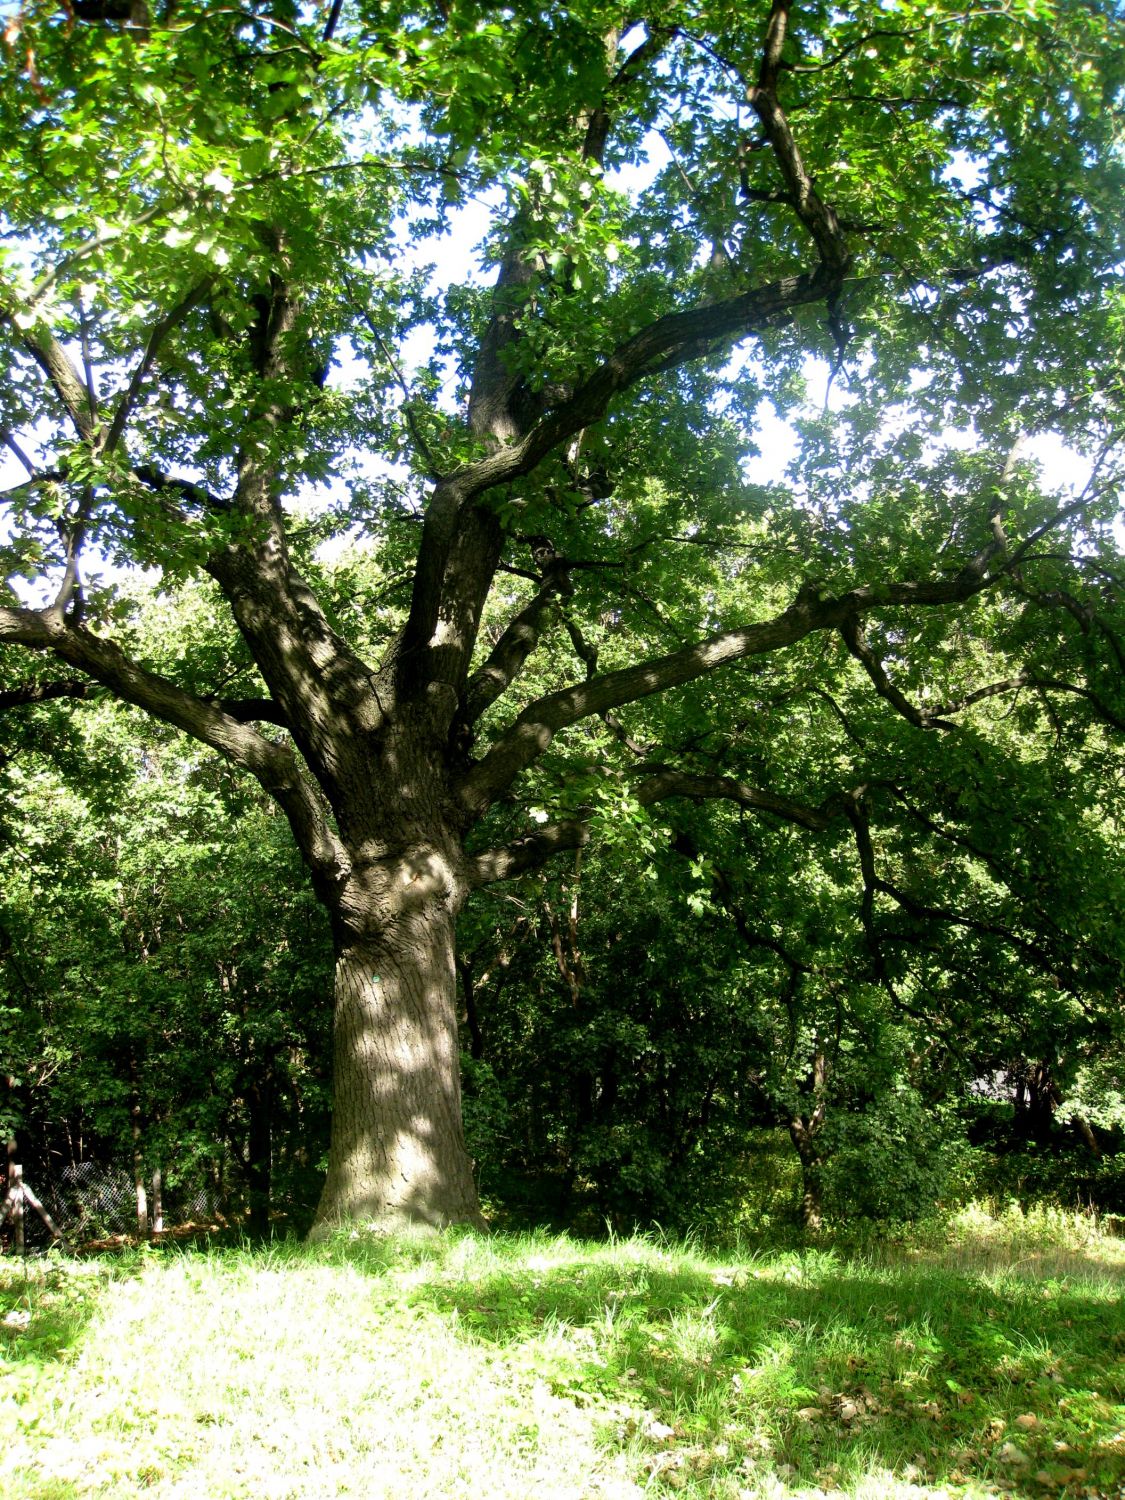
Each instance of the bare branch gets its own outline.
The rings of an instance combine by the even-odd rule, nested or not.
[[[801,306],[820,302],[837,288],[837,277],[822,270],[785,278],[734,296],[669,314],[654,321],[621,344],[575,389],[572,395],[542,418],[526,437],[452,476],[467,498],[530,472],[549,452],[602,418],[614,398],[657,369],[665,370],[724,348],[731,342],[775,325]]]
[[[555,854],[566,850],[579,849],[587,843],[590,835],[588,825],[577,821],[565,821],[557,824],[545,825],[534,833],[505,846],[486,851],[476,856],[470,863],[472,884],[479,886],[505,880],[538,868]]]
[[[88,701],[97,696],[97,683],[83,679],[59,679],[26,683],[16,688],[0,691],[0,711],[63,699]],[[217,699],[205,698],[200,701],[212,704],[225,714],[241,723],[252,722],[265,722],[288,728],[287,723],[278,705],[267,699]]]
[[[673,797],[714,800],[729,800],[749,809],[768,813],[811,830],[822,831],[830,826],[833,819],[831,814],[821,809],[811,808],[731,778],[696,775],[667,768],[661,768],[635,789],[637,802],[644,806]]]
[[[0,309],[0,321],[11,324],[21,345],[43,371],[67,413],[80,438],[93,443],[97,430],[96,419],[91,415],[89,395],[83,378],[59,341],[49,332],[25,330],[19,327],[11,313],[6,309]]]
[[[796,981],[800,975],[816,973],[814,967],[796,956],[779,940],[751,924],[743,906],[736,896],[733,882],[727,871],[716,865],[713,867],[713,890],[720,903],[731,917],[741,938],[747,947],[765,949],[781,959],[788,969],[792,981]]]
[[[72,527],[62,528],[65,547],[65,557],[63,577],[51,607],[52,612],[60,617],[70,608],[72,600],[76,600],[76,612],[81,614],[82,600],[79,572],[79,560],[85,529],[86,520],[93,502],[93,492],[88,486],[84,492],[81,510]]]
[[[1097,617],[1095,611],[1082,603],[1067,590],[1060,588],[1045,590],[1040,590],[1028,585],[1023,578],[1014,581],[1014,587],[1032,602],[1045,608],[1061,607],[1075,620],[1083,634],[1088,634]]]
[[[220,497],[191,482],[168,476],[151,465],[139,465],[132,473],[182,520],[186,518],[176,499],[206,511],[239,511],[250,524],[237,541],[218,540],[203,565],[225,596],[284,725],[291,728],[310,769],[331,796],[341,776],[361,774],[360,737],[380,725],[389,695],[379,701],[370,670],[333,629],[316,597],[292,564],[273,459],[246,445],[238,453],[237,484],[233,498]],[[274,277],[270,297],[261,299],[258,320],[251,334],[255,364],[264,385],[262,416],[269,426],[281,426],[295,419],[271,392],[268,382],[289,376],[286,336],[293,328],[297,308],[284,281]]]
[[[999,881],[1011,888],[1013,879],[1013,871],[992,852],[982,847],[963,832],[951,825],[937,822],[916,805],[902,788],[893,783],[884,783],[899,804],[915,822],[936,838],[966,851],[990,870]],[[1036,905],[1037,920],[1044,921],[1057,931],[1057,924]]]
[[[144,353],[119,402],[104,442],[104,452],[109,453],[114,451],[140,394],[144,382],[168,334],[176,327],[204,300],[212,283],[208,279],[192,290],[163,317],[156,322],[151,329]]]
[[[985,936],[994,937],[1007,944],[1035,963],[1042,971],[1052,974],[1073,993],[1077,988],[1073,966],[1041,945],[1026,938],[1004,923],[985,920],[951,908],[935,906],[919,901],[892,883],[878,878],[875,883],[875,890],[884,894],[910,916],[920,921],[937,921]]]
[[[834,821],[832,812],[805,806],[730,778],[695,775],[665,767],[640,767],[642,771],[652,772],[633,792],[641,807],[677,797],[731,801],[758,812],[765,812],[814,831],[823,831]],[[506,846],[487,851],[477,856],[472,865],[474,883],[480,885],[505,880],[539,867],[558,852],[583,847],[590,837],[588,822],[575,819],[548,825]]]
[[[94,691],[94,684],[85,680],[56,680],[26,683],[17,688],[0,691],[0,712],[17,707],[29,706],[60,699],[88,699]]]
[[[35,465],[9,429],[0,426],[0,440],[13,454],[25,469],[32,481],[39,477]]]
[[[858,618],[854,617],[843,622],[840,633],[850,652],[861,664],[874,685],[877,693],[894,707],[909,722],[919,729],[948,728],[952,726],[941,724],[934,714],[920,710],[896,687],[887,674],[882,662],[870,646]]]
[[[321,37],[322,43],[331,40],[338,24],[343,8],[343,0],[332,0],[328,16]]]
[[[488,707],[501,696],[518,676],[528,658],[537,646],[544,626],[558,597],[559,581],[557,577],[547,577],[533,598],[513,616],[486,660],[468,682],[463,699],[462,720],[469,725],[475,723]]]
[[[194,482],[167,475],[148,463],[135,466],[132,471],[136,478],[159,495],[166,496],[176,495],[182,500],[205,511],[230,511],[233,507],[233,500],[227,497],[216,495]]]
[[[652,26],[646,37],[627,57],[609,81],[602,99],[589,114],[581,154],[585,160],[594,160],[601,166],[613,119],[612,108],[614,100],[621,95],[642,71],[646,63],[657,58],[667,42],[677,34],[678,28]]]
[[[242,723],[253,722],[269,723],[288,729],[289,723],[281,707],[271,699],[255,698],[251,699],[208,699],[204,701],[212,702],[225,714]]]
[[[787,119],[778,102],[777,86],[792,0],[773,0],[767,28],[766,41],[756,86],[748,90],[748,97],[772,149],[793,202],[794,210],[811,236],[824,266],[835,270],[842,277],[851,262],[851,251],[834,209],[821,199],[805,166]]]
[[[868,747],[861,735],[857,732],[844,711],[834,697],[824,689],[813,686],[810,690],[813,695],[825,702],[842,727],[846,736],[860,749],[866,751]]]
[[[1078,696],[1090,703],[1098,717],[1109,726],[1125,732],[1125,721],[1088,688],[1060,679],[1042,676],[1034,673],[1021,673],[976,689],[957,700],[932,710],[933,717],[958,713],[974,704],[995,696],[1028,688],[1044,691],[1056,691]]]
[[[617,97],[639,74],[647,62],[655,59],[668,41],[680,34],[678,26],[650,25],[647,37],[627,57],[610,80],[607,90],[607,98]]]
[[[587,641],[579,625],[567,610],[562,618],[576,656],[585,666],[586,680],[590,682],[596,674],[599,651]]]

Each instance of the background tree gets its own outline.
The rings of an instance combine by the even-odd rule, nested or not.
[[[271,1200],[299,1222],[311,1219],[327,1140],[327,1091],[330,1042],[322,979],[330,951],[323,917],[308,890],[284,822],[260,792],[173,731],[155,735],[137,713],[103,699],[68,727],[52,702],[5,722],[0,777],[4,796],[0,930],[0,1052],[11,1075],[3,1119],[41,1192],[60,1191],[65,1167],[132,1163],[140,1192],[159,1172],[170,1221],[182,1201],[201,1190],[228,1212],[246,1211],[253,1231],[268,1227]],[[151,651],[207,623],[191,595],[176,611],[147,602],[139,634]]]
[[[462,1138],[455,1019],[454,922],[473,890],[526,873],[603,825],[677,798],[715,798],[836,845],[860,881],[860,924],[884,985],[902,983],[887,949],[951,920],[984,948],[1027,954],[1050,895],[1003,923],[965,910],[963,885],[923,894],[891,877],[898,793],[918,783],[938,842],[965,786],[1002,772],[994,727],[1016,711],[1031,735],[1106,754],[1122,726],[1119,561],[1113,541],[1120,364],[1120,25],[1115,6],[1011,1],[978,11],[902,0],[887,8],[679,5],[644,18],[593,2],[519,15],[475,5],[333,8],[314,25],[289,5],[195,6],[98,22],[33,6],[11,21],[0,126],[5,139],[0,423],[23,478],[10,491],[6,568],[33,583],[0,608],[0,641],[51,664],[7,689],[5,705],[103,689],[197,739],[252,776],[283,811],[332,925],[336,968],[333,1139],[319,1222],[475,1219],[476,1193]],[[122,649],[112,587],[96,580],[97,554],[161,569],[166,588],[202,572],[225,602],[259,682],[249,699],[192,649],[162,660]],[[830,362],[843,407],[806,422],[796,473],[762,490],[741,469],[762,397],[796,411],[810,354]],[[364,530],[379,547],[383,577],[401,577],[404,608],[318,589],[315,544],[330,528]],[[464,277],[442,289],[419,263],[469,198],[487,209],[491,291]],[[1091,479],[1071,497],[1044,494],[1014,439],[1047,427],[1090,456]],[[982,829],[1017,869],[1032,822],[1016,807]],[[337,474],[345,492],[312,523],[295,498]],[[824,671],[865,688],[860,726],[819,681]],[[735,674],[750,679],[751,718],[727,720]],[[1099,812],[1075,805],[1084,838],[1101,838]],[[1056,926],[1060,986],[1078,983]]]
[[[1115,1073],[1119,1011],[1120,933],[1100,956],[1076,937],[1095,929],[1102,898],[1121,876],[1120,842],[1114,835],[1084,850],[1086,894],[1072,890],[1074,966],[1060,983],[1060,947],[1027,950],[1048,923],[1030,915],[1020,879],[983,866],[955,806],[944,822],[945,855],[929,846],[895,798],[883,827],[880,874],[894,894],[866,924],[848,824],[812,843],[705,803],[681,805],[664,825],[620,819],[590,849],[477,902],[463,920],[460,966],[468,1011],[470,1134],[489,1202],[512,1213],[598,1227],[606,1217],[622,1227],[655,1219],[667,1227],[761,1225],[797,1207],[806,1228],[857,1218],[906,1219],[974,1194],[1025,1197],[1042,1193],[1115,1211],[1121,1199],[1111,1083],[1103,1106],[1085,1105],[1070,1080],[1078,1058]],[[1015,1087],[1030,1053],[1056,1058],[1053,1087],[1074,1103],[1051,1109],[1037,1162],[1025,1159]],[[1084,1107],[1105,1125],[1092,1155],[1088,1133],[1059,1126]],[[918,915],[935,887],[960,894],[961,908]],[[1037,867],[1045,889],[1059,889],[1065,878],[1041,859]],[[1073,855],[1078,831],[1059,845]]]

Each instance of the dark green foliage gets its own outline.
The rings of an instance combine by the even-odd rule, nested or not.
[[[963,1113],[1004,1078],[1016,1107],[1005,1149],[1052,1159],[1077,1133],[1096,1162],[1119,1141],[1125,925],[1125,616],[1121,546],[1123,294],[1122,15],[1113,2],[888,0],[881,6],[678,0],[635,23],[601,0],[532,7],[355,0],[325,17],[290,4],[121,6],[26,4],[4,28],[0,98],[1,775],[4,779],[0,1037],[10,1078],[0,1113],[50,1159],[96,1149],[219,1176],[262,1229],[273,1200],[300,1204],[323,1153],[330,926],[340,982],[334,1145],[321,1219],[477,1220],[454,1096],[454,927],[460,919],[468,1134],[488,1194],[573,1222],[748,1220],[754,1131],[787,1135],[799,1160],[803,1220],[905,1216],[971,1187]],[[164,596],[134,620],[127,569],[159,569]]]
[[[64,1164],[90,1158],[131,1170],[136,1148],[145,1180],[159,1167],[171,1206],[188,1190],[210,1189],[210,1201],[238,1214],[248,1205],[263,1228],[270,1198],[300,1226],[314,1208],[326,1142],[330,958],[324,917],[311,896],[283,823],[251,790],[171,736],[142,749],[132,717],[107,706],[80,726],[90,765],[113,773],[69,781],[67,761],[28,747],[6,766],[10,844],[4,864],[0,928],[6,937],[0,968],[2,1050],[13,1078],[4,1099],[6,1122],[42,1187],[59,1181]],[[48,744],[73,735],[68,710],[44,708]]]

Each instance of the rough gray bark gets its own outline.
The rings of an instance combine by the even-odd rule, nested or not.
[[[330,1166],[313,1232],[320,1236],[351,1220],[379,1225],[481,1223],[479,1205],[462,1131],[456,1011],[454,925],[466,887],[439,847],[424,844],[376,868],[364,902],[352,895],[352,908],[367,907],[359,930],[337,929],[334,1041],[334,1096]]]

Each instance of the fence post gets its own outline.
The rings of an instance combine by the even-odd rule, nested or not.
[[[138,1094],[134,1091],[131,1109],[132,1124],[133,1168],[136,1199],[136,1217],[138,1237],[143,1240],[148,1238],[149,1230],[148,1206],[144,1180],[143,1159],[141,1144],[142,1133],[141,1126],[141,1107]],[[131,1062],[131,1068],[135,1091],[136,1087],[136,1074],[135,1063]]]
[[[9,1201],[11,1205],[11,1216],[13,1224],[15,1253],[22,1257],[26,1252],[24,1214],[24,1193],[22,1179],[22,1165],[9,1161]]]

